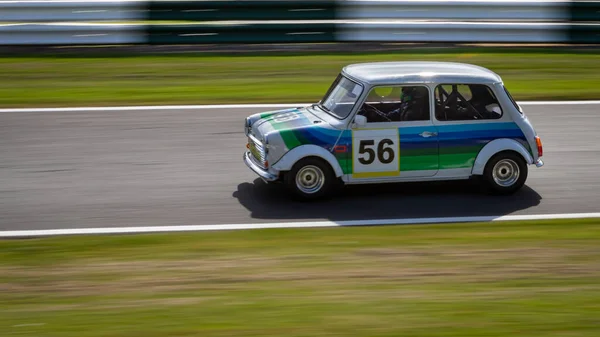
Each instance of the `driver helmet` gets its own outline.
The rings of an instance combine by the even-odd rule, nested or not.
[[[401,102],[408,102],[412,100],[414,96],[414,87],[404,87],[402,88],[401,97]]]

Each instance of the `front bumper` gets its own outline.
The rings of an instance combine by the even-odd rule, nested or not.
[[[535,166],[538,168],[542,167],[544,164],[541,158],[540,158],[535,162]]]
[[[275,174],[258,166],[251,158],[251,153],[247,150],[244,154],[244,161],[247,166],[264,180],[268,182],[270,182],[278,180],[278,174]]]

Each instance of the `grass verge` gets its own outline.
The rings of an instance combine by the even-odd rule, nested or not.
[[[419,60],[467,62],[487,67],[501,75],[517,100],[599,99],[600,95],[600,53],[596,51],[543,50],[531,51],[477,48],[470,50],[426,50],[344,55],[317,54],[232,56],[218,56],[179,54],[160,56],[81,57],[73,56],[13,57],[0,57],[0,107],[71,106],[90,106],[156,104],[196,104],[310,102],[318,101],[343,66],[351,63],[379,61]]]
[[[265,230],[203,233],[65,237],[0,241],[0,330],[3,336],[343,336],[598,336],[600,332],[600,220],[585,220],[348,228]]]

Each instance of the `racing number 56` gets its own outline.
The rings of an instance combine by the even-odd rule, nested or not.
[[[384,164],[388,164],[394,161],[395,157],[394,149],[393,148],[394,142],[390,139],[385,138],[385,139],[380,140],[377,146],[377,154],[371,147],[375,145],[375,140],[360,140],[360,143],[358,153],[361,154],[366,154],[366,156],[357,158],[359,162],[364,165],[369,165],[373,163],[377,159],[380,163]]]
[[[399,175],[399,136],[398,129],[395,128],[391,129],[353,130],[353,173],[356,178],[364,178]]]

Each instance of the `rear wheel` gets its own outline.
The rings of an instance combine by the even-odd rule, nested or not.
[[[527,164],[520,154],[512,152],[501,152],[490,159],[486,165],[483,177],[492,193],[505,195],[514,193],[523,186],[527,178],[528,170]]]
[[[329,196],[336,182],[336,178],[333,171],[328,163],[318,158],[311,157],[299,160],[285,176],[284,180],[287,187],[296,198],[303,200],[313,200]]]

